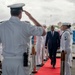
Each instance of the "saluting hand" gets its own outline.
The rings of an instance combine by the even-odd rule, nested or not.
[[[24,10],[23,10],[27,16],[31,19],[32,17],[30,13],[28,11]]]
[[[32,16],[28,11],[24,10],[22,11],[25,12],[25,13],[34,24],[34,25],[44,28],[42,26],[37,20],[33,17]],[[46,33],[47,32],[43,29],[43,37]]]

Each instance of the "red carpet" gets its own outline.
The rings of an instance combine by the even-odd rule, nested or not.
[[[60,75],[60,59],[57,59],[57,61],[56,68],[54,70],[50,64],[50,60],[47,61],[44,66],[39,69],[38,73],[34,74],[37,75]]]

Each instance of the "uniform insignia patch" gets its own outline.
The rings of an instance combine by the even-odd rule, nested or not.
[[[65,40],[67,40],[67,37],[65,37]]]

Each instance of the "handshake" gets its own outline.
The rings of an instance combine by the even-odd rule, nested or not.
[[[32,15],[27,11],[25,10],[22,11],[31,19],[33,19]]]

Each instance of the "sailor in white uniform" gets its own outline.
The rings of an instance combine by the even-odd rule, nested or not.
[[[71,51],[71,39],[70,34],[68,30],[68,23],[62,23],[63,29],[63,33],[61,37],[61,48],[60,46],[61,50],[64,50],[66,54],[65,59],[65,75],[71,75],[71,71],[69,59],[71,58],[69,58]]]
[[[42,43],[43,37],[41,36],[36,36],[36,65],[38,66],[42,66],[42,47],[43,47]]]
[[[45,47],[46,36],[47,35],[43,36],[43,41],[42,39],[43,43],[43,52],[42,50],[43,54],[43,60],[46,60],[48,57],[47,58],[48,52],[47,48],[46,50]],[[47,32],[46,28],[47,28],[45,24],[43,27],[44,27]]]
[[[71,49],[70,58],[69,62],[70,60],[70,65],[72,68],[72,59],[73,61],[72,56],[72,49],[73,37],[73,32],[71,28],[71,24],[69,22],[68,26],[68,30],[70,34],[71,40]]]
[[[11,18],[7,21],[6,21],[0,25],[0,43],[2,43],[3,50],[2,55],[3,53],[3,58],[4,58],[2,62],[2,75],[29,75],[29,69],[28,67],[24,67],[23,64],[23,55],[26,51],[27,54],[27,43],[29,43],[30,36],[36,36],[34,35],[40,36],[42,35],[43,37],[46,33],[44,29],[41,25],[41,24],[36,21],[31,15],[31,14],[21,8],[26,4],[20,3],[17,4],[14,4],[9,6],[7,6],[11,8],[10,12],[11,14]],[[31,24],[21,21],[20,20],[22,16],[22,12],[24,12],[35,25],[36,26],[31,25]]]
[[[63,28],[61,24],[60,29],[60,36],[61,36],[63,32]]]

